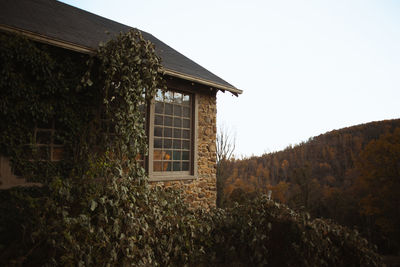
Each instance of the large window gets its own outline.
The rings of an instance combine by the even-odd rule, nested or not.
[[[194,95],[187,93],[175,91],[168,91],[158,90],[152,104],[150,113],[153,118],[150,122],[150,133],[149,172],[150,178],[163,178],[178,179],[184,176],[188,177],[194,174],[194,131]]]

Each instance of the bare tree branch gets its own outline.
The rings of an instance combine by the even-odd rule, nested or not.
[[[224,198],[223,193],[223,189],[225,185],[225,182],[227,178],[227,164],[229,160],[231,160],[234,155],[234,151],[236,146],[236,135],[232,129],[224,125],[219,125],[217,133],[216,143],[217,165],[217,206],[221,208]]]
[[[230,129],[227,126],[223,125],[219,125],[217,132],[216,142],[217,164],[221,161],[224,160],[229,160],[232,158],[236,145],[236,134]]]

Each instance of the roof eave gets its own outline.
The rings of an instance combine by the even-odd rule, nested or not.
[[[95,50],[91,48],[73,43],[49,37],[49,36],[44,35],[29,31],[17,28],[2,24],[0,24],[0,30],[3,31],[21,34],[35,41],[52,45],[70,50],[87,54],[94,54]]]
[[[243,93],[243,91],[234,87],[231,87],[217,83],[203,79],[189,75],[169,69],[163,68],[163,70],[164,74],[178,78],[187,80],[193,82],[212,87],[218,89],[222,91],[228,91],[237,96]]]
[[[33,32],[9,26],[9,25],[0,24],[0,30],[8,32],[17,33],[21,34],[33,40],[44,43],[53,45],[70,50],[82,53],[89,54],[93,54],[97,51],[92,48],[61,40]],[[164,68],[160,71],[165,75],[170,75],[170,76],[182,79],[212,87],[218,89],[222,91],[228,91],[237,96],[243,92],[243,91],[234,87],[231,87],[196,77],[179,72]]]

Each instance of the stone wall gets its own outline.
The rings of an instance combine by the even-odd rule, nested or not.
[[[198,105],[197,154],[197,171],[198,177],[194,180],[173,181],[163,182],[154,182],[153,185],[158,185],[164,187],[173,187],[182,189],[185,198],[191,208],[197,208],[201,207],[207,209],[211,208],[216,206],[216,146],[216,94],[213,93],[208,95],[200,94],[196,94]]]
[[[216,205],[216,147],[215,143],[216,139],[216,92],[207,94],[196,94],[198,106],[198,115],[197,120],[198,124],[197,131],[197,179],[191,180],[172,181],[162,182],[153,182],[152,185],[159,185],[163,187],[173,187],[182,189],[184,193],[184,197],[192,208],[197,208],[201,207],[207,209],[217,206]],[[33,183],[27,183],[24,178],[15,177],[12,173],[8,160],[4,157],[0,157],[0,189],[7,189],[16,186],[25,186],[40,185]]]

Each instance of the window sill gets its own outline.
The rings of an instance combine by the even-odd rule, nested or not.
[[[152,182],[174,181],[189,180],[196,180],[197,178],[197,176],[196,175],[192,175],[185,173],[174,172],[176,173],[171,172],[173,173],[154,173],[150,176],[149,177],[149,181]]]

